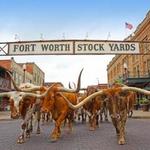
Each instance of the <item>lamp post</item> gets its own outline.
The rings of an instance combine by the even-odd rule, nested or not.
[[[97,78],[98,86],[99,84],[99,78],[97,76],[96,80]]]
[[[127,78],[128,76],[128,72],[127,68],[128,70],[127,63],[124,62],[123,66],[124,70],[124,82]]]
[[[26,68],[26,64],[23,64],[23,83],[25,83],[25,74]]]

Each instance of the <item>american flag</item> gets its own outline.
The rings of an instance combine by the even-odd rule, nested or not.
[[[129,23],[125,22],[125,28],[127,28],[131,30],[133,27],[133,25]]]

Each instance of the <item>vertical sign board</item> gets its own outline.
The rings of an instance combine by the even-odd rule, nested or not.
[[[90,54],[88,55],[99,54],[138,54],[139,52],[139,43],[135,42],[128,42],[122,41],[124,42],[118,41],[106,41],[82,40],[67,40],[61,41],[57,40],[59,41],[44,41],[24,42],[8,43],[8,54],[11,55],[56,55],[73,55],[71,54],[79,55]]]

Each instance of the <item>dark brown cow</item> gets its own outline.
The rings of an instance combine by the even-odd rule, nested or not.
[[[150,95],[150,91],[149,91],[134,87],[112,87],[112,88],[104,90],[99,91],[94,93],[86,98],[78,104],[77,105],[73,105],[66,99],[65,99],[68,103],[69,107],[73,109],[77,109],[79,108],[89,101],[92,101],[93,98],[99,95],[101,95],[101,98],[106,101],[106,102],[108,105],[109,113],[111,117],[112,121],[113,124],[116,130],[116,132],[118,136],[118,144],[125,144],[125,126],[127,118],[127,112],[128,112],[127,108],[128,102],[127,98],[130,93],[130,91],[139,92],[148,95]]]
[[[83,107],[86,111],[89,117],[89,130],[93,131],[94,129],[95,131],[96,127],[98,127],[99,123],[99,117],[98,117],[101,110],[102,105],[102,101],[100,100],[100,96],[97,96],[90,101],[84,105],[83,106]],[[96,88],[91,86],[91,87],[89,86],[86,91],[85,96],[84,95],[81,101],[86,97],[87,97],[92,94],[96,92],[97,90]]]

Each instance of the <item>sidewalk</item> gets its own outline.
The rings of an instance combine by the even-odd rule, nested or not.
[[[10,116],[10,111],[0,111],[0,121],[3,120],[12,120]]]
[[[132,118],[135,119],[150,119],[150,111],[146,112],[145,110],[145,112],[140,110],[134,110]],[[12,119],[11,119],[10,115],[10,111],[0,111],[0,121],[3,120],[14,120]]]
[[[135,119],[150,119],[150,109],[149,111],[135,110],[134,109],[132,118]]]

